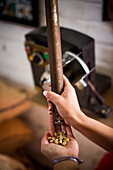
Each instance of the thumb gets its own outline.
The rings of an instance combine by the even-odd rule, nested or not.
[[[49,144],[48,143],[48,139],[49,133],[47,131],[46,133],[42,139],[41,141],[41,145]]]
[[[56,105],[61,98],[62,97],[58,94],[54,92],[50,91],[44,91],[43,94],[44,96]]]

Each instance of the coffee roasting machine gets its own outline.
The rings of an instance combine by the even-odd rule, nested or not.
[[[95,64],[94,43],[94,39],[88,36],[74,30],[72,30],[65,28],[61,28],[62,53],[63,71],[64,75],[68,78],[72,85],[76,88],[81,107],[91,110],[97,113],[101,116],[103,117],[107,117],[109,115],[110,111],[110,107],[105,105],[103,99],[100,95],[99,92],[101,92],[110,86],[111,81],[109,77],[95,73]],[[25,48],[32,68],[35,84],[35,85],[42,89],[46,90],[50,90],[50,69],[49,64],[48,47],[47,38],[46,27],[41,27],[27,34],[26,33],[26,37]],[[80,84],[80,82],[84,87],[83,89]],[[83,75],[87,75],[86,77]],[[92,70],[91,72],[89,71]]]
[[[63,73],[69,80],[71,84],[75,87],[78,97],[81,108],[90,110],[98,114],[102,117],[108,117],[111,111],[111,107],[107,105],[104,103],[104,99],[101,97],[100,93],[109,87],[111,83],[111,79],[109,77],[95,72],[95,43],[94,39],[88,36],[77,31],[61,27],[60,26],[61,39],[62,53],[62,57]],[[37,87],[44,90],[50,90],[50,85],[51,81],[50,74],[50,64],[48,50],[47,32],[46,27],[39,27],[39,28],[25,35],[26,40],[25,43],[25,49],[27,53],[28,58],[30,62],[32,69],[35,85]]]

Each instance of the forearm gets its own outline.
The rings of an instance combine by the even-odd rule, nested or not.
[[[60,170],[58,169],[67,170],[79,170],[79,167],[78,162],[77,162],[70,160],[65,160],[67,161],[63,161],[58,163],[54,165],[54,170]]]
[[[101,147],[108,151],[109,151],[113,150],[113,129],[102,123],[86,116],[85,114],[80,120],[79,122],[78,120],[78,123],[75,123],[74,122],[77,122],[74,120],[73,122],[73,125],[72,126],[85,136],[92,141]]]

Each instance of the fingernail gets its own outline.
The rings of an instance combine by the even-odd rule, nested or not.
[[[46,98],[47,94],[47,91],[43,91],[43,94]]]
[[[53,113],[52,111],[49,111],[49,112],[50,117]]]
[[[51,87],[51,84],[49,84],[49,87]]]
[[[48,98],[47,100],[48,104],[50,102]]]
[[[51,107],[49,106],[48,110],[51,111]]]

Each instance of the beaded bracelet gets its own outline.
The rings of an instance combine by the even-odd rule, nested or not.
[[[78,164],[82,164],[83,162],[83,160],[81,160],[74,156],[59,156],[61,157],[56,157],[56,158],[52,160],[52,164],[53,166],[57,163],[62,162],[60,161],[71,160],[78,162]]]

